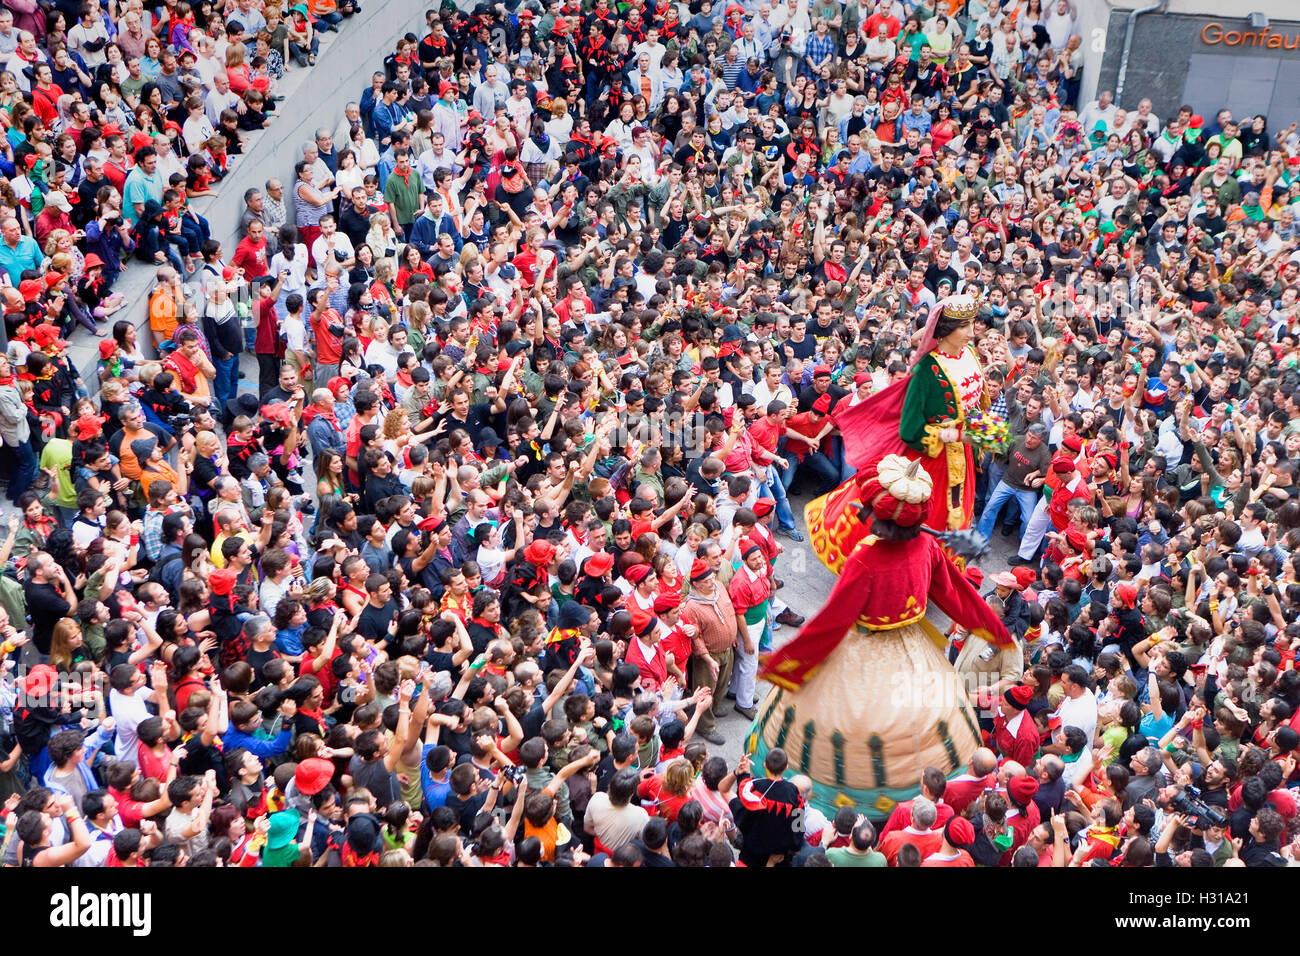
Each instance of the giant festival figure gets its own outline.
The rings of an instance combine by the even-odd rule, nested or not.
[[[759,758],[778,745],[791,755],[792,764],[815,781],[813,803],[829,814],[843,804],[867,806],[884,815],[898,802],[915,795],[923,767],[936,765],[952,775],[962,771],[981,738],[967,693],[945,655],[947,640],[925,616],[931,602],[961,627],[999,647],[1013,640],[938,538],[922,530],[953,531],[970,527],[974,500],[974,460],[962,431],[972,413],[987,406],[983,376],[970,340],[978,303],[967,295],[943,299],[930,313],[910,376],[837,417],[849,462],[860,469],[852,480],[808,505],[806,513],[811,543],[819,558],[841,576],[820,613],[766,661],[759,676],[774,685],[756,718],[749,744]]]

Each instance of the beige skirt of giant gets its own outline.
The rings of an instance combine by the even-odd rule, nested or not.
[[[975,715],[959,678],[942,651],[943,638],[926,619],[893,630],[873,631],[855,626],[798,692],[772,687],[756,718],[758,738],[750,749],[784,748],[792,772],[807,773],[820,788],[848,795],[859,806],[896,801],[918,788],[923,768],[934,765],[948,777],[966,766],[980,740]]]

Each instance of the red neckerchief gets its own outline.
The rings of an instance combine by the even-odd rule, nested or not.
[[[331,422],[336,430],[341,432],[343,429],[337,418],[337,410],[332,406],[328,411],[324,411],[317,409],[317,414]]]
[[[55,523],[53,518],[43,514],[34,522],[24,516],[24,525],[29,529],[39,531],[43,536],[48,537]]]

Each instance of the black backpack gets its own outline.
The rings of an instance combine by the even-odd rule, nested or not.
[[[162,574],[165,569],[175,562],[182,560],[183,556],[179,551],[166,557],[156,562],[150,570],[147,580],[154,583],[162,584]]]

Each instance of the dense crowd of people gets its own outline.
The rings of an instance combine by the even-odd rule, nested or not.
[[[349,0],[79,3],[4,0],[0,14],[0,205],[7,355],[0,355],[0,424],[14,505],[0,549],[3,860],[13,866],[1278,866],[1292,861],[1297,772],[1300,400],[1300,135],[1253,119],[1119,108],[1108,93],[1081,104],[1082,53],[1071,0],[749,0],[745,3],[553,0],[430,10],[285,175],[243,195],[238,246],[226,251],[186,203],[216,188],[248,131],[265,124],[284,68],[313,65],[317,36],[358,9]],[[719,716],[763,720],[758,657],[804,621],[780,596],[797,588],[785,550],[804,540],[792,504],[854,479],[834,417],[906,375],[930,307],[953,292],[979,299],[973,338],[1008,446],[979,460],[978,530],[1019,544],[1014,569],[971,577],[1018,643],[1004,650],[954,630],[949,653],[980,710],[985,743],[964,766],[926,768],[913,801],[821,813],[799,752],[727,760]],[[127,320],[113,325],[88,388],[64,352],[73,325],[97,332],[121,303],[112,283],[131,254],[155,265],[146,343]]]

